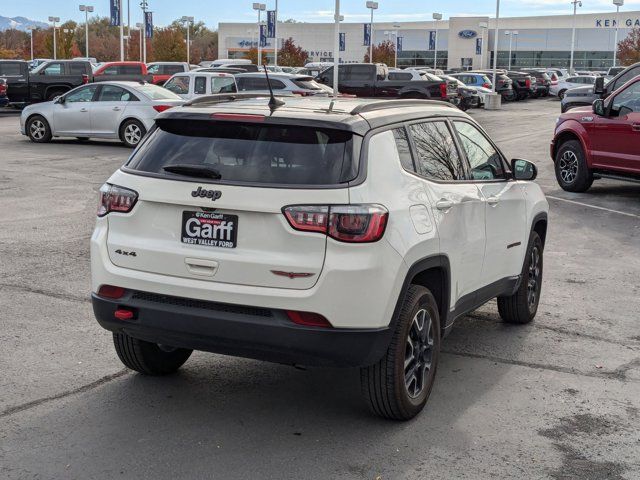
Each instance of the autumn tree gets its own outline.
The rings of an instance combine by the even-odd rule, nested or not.
[[[182,31],[178,29],[168,27],[154,30],[154,36],[152,40],[153,50],[152,61],[186,61],[186,41]],[[148,53],[146,58],[150,60]]]
[[[640,61],[640,27],[636,27],[631,30],[628,36],[623,40],[618,43],[617,57],[619,61],[620,65],[626,66]]]
[[[292,67],[303,66],[307,63],[308,57],[308,53],[300,47],[296,45],[291,37],[283,41],[282,47],[278,52],[278,64],[282,66],[290,66]]]
[[[246,59],[250,60],[252,64],[258,64],[258,51],[257,47],[253,47],[243,54],[243,58]]]
[[[15,29],[8,29],[0,33],[0,58],[10,59],[21,58],[26,58],[30,55],[29,50],[29,34]],[[27,54],[25,57],[25,50]]]
[[[392,68],[395,64],[395,47],[393,42],[388,40],[373,46],[373,63],[383,63]],[[364,57],[364,63],[370,63],[368,50]]]
[[[193,23],[190,27],[190,37],[191,47],[190,54],[191,56],[190,61],[197,64],[204,60],[214,60],[218,58],[218,32],[208,29],[203,21]],[[178,18],[171,23],[170,28],[182,31],[186,39],[186,24]]]

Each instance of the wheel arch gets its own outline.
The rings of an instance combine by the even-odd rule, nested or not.
[[[540,212],[534,216],[532,222],[529,237],[530,239],[534,230],[540,237],[544,249],[547,234],[548,216],[546,212]]]
[[[143,120],[135,116],[131,115],[129,115],[122,119],[118,127],[118,136],[122,141],[123,129],[123,128],[126,122],[130,121],[134,121],[138,122],[142,125],[145,130],[146,134],[148,132],[147,128]]]
[[[67,85],[61,84],[54,84],[46,87],[44,97],[46,99],[48,99],[51,93],[52,92],[56,92],[62,94],[69,92],[72,88]]]
[[[585,136],[586,132],[578,130],[574,128],[574,122],[570,122],[572,127],[567,127],[557,134],[554,140],[552,161],[555,163],[557,153],[563,144],[571,140],[576,140],[580,143],[588,165],[591,165],[591,161],[590,152],[587,144],[586,143]],[[584,130],[582,126],[580,126],[580,130]]]

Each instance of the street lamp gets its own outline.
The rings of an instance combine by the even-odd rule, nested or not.
[[[28,26],[27,29],[28,30],[30,31],[30,43],[31,61],[35,60],[34,59],[33,42],[33,31],[37,28],[33,26]]]
[[[498,24],[499,18],[499,14],[500,0],[496,0],[496,10],[495,31],[494,36],[493,67],[492,84],[493,94],[497,94],[496,84],[497,70],[498,45],[499,33]]]
[[[582,2],[579,0],[574,0],[571,2],[573,5],[573,17],[572,34],[571,47],[570,60],[569,73],[573,75],[574,54],[575,44],[575,40],[576,20],[577,6],[582,7]]]
[[[339,77],[339,71],[338,73],[339,66],[340,44],[340,22],[345,19],[340,13],[340,0],[335,0],[334,25],[334,50],[333,85],[333,98],[336,99],[339,93],[338,89]]]
[[[515,31],[510,31],[508,30],[504,32],[506,36],[509,36],[509,51],[508,66],[508,70],[511,70],[512,60],[512,38],[518,35],[518,31],[514,30]]]
[[[147,19],[146,15],[148,6],[148,0],[141,0],[140,6],[142,10],[143,14],[143,27],[142,25],[143,31],[141,32],[142,42],[142,62],[146,64],[147,56],[146,41]]]
[[[484,68],[484,61],[485,39],[485,32],[488,28],[488,22],[479,22],[478,26],[482,29],[481,42],[481,52],[480,57],[481,55],[480,64],[480,68]]]
[[[624,0],[613,0],[613,4],[616,5],[616,12],[615,25],[616,23],[615,34],[613,52],[613,67],[617,66],[616,65],[617,48],[618,38],[619,16],[619,11],[620,7],[624,5]]]
[[[433,13],[432,16],[433,20],[435,20],[435,29],[434,50],[434,69],[438,68],[437,67],[437,47],[438,27],[438,23],[442,18],[442,14],[440,13]]]
[[[187,63],[190,64],[190,27],[193,23],[194,21],[194,17],[192,16],[184,16],[180,19],[183,23],[186,22],[187,26]]]
[[[139,22],[134,25],[139,29],[140,36],[139,41],[139,50],[140,48],[139,57],[140,61],[142,61],[143,55],[143,36],[145,32],[144,31],[144,24]]]
[[[262,50],[261,41],[262,37],[261,26],[261,12],[266,10],[266,5],[259,3],[253,3],[253,10],[256,10],[258,13],[258,49],[257,47],[258,53],[258,65],[260,66],[262,63]]]
[[[370,35],[369,40],[370,44],[369,47],[370,59],[370,63],[373,63],[373,20],[374,10],[378,9],[378,2],[372,1],[366,1],[366,8],[370,9],[371,14],[370,27]]]
[[[49,22],[53,22],[53,56],[55,61],[57,58],[57,52],[56,31],[56,23],[60,21],[60,17],[56,17],[50,16],[48,18]]]
[[[88,14],[94,12],[94,7],[89,5],[80,5],[78,9],[82,12],[85,12],[85,57],[89,58],[89,35],[88,18]]]

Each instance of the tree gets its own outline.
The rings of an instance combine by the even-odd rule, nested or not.
[[[373,63],[383,63],[389,66],[394,66],[395,62],[395,48],[394,43],[388,40],[373,46]],[[364,63],[370,63],[368,50],[364,57]]]
[[[308,57],[308,53],[300,47],[296,45],[291,37],[285,40],[284,40],[282,48],[278,52],[278,63],[282,66],[289,66],[294,67],[299,66],[303,66],[307,63]]]
[[[640,61],[640,27],[634,27],[626,38],[618,43],[617,57],[621,66],[622,65],[627,66]]]
[[[249,59],[252,63],[257,65],[258,63],[258,51],[257,47],[252,47],[251,49],[246,52],[243,56],[244,59]]]
[[[153,61],[186,61],[186,40],[182,30],[170,27],[157,29],[154,32],[154,36],[152,40],[153,50]],[[147,58],[149,59],[149,54]]]

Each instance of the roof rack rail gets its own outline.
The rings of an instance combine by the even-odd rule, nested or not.
[[[415,99],[395,99],[391,100],[381,100],[358,105],[351,111],[351,115],[356,115],[368,112],[391,108],[435,105],[447,107],[456,108],[453,104],[439,100]]]
[[[193,99],[184,104],[183,106],[189,106],[203,104],[213,104],[226,102],[230,102],[238,100],[260,98],[269,98],[269,93],[226,93],[224,94],[217,94],[207,95]]]

